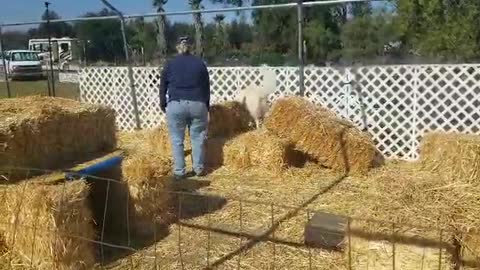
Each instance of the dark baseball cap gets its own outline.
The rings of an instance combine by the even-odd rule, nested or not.
[[[179,36],[178,43],[180,44],[184,43],[185,44],[191,44],[191,40],[190,37],[186,36],[181,36],[180,38]]]

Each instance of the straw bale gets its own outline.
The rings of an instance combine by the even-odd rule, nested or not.
[[[0,232],[0,256],[1,256],[7,252],[8,251],[5,239],[4,233],[2,232]]]
[[[139,131],[135,131],[131,132],[131,131],[118,132],[117,135],[118,144],[118,148],[123,150],[127,154],[135,154],[141,152],[146,151],[146,142],[150,134],[154,132],[151,130],[141,130]]]
[[[210,109],[210,114],[209,125],[208,129],[209,137],[231,137],[250,130],[253,128],[252,123],[253,119],[248,111],[245,106],[237,102],[231,101],[226,103],[212,105]]]
[[[160,127],[153,131],[148,133],[143,138],[143,142],[136,143],[136,148],[143,149],[137,151],[139,152],[143,151],[149,153],[153,156],[160,157],[163,159],[172,159],[172,150],[170,140],[167,129],[164,127]],[[223,165],[223,147],[227,140],[228,139],[217,137],[215,138],[208,138],[206,142],[206,167],[215,169]],[[185,154],[187,165],[191,165],[191,159],[190,159],[192,151],[190,137],[187,131],[185,138]]]
[[[280,172],[293,164],[297,164],[300,163],[306,159],[305,155],[298,155],[291,146],[286,143],[286,141],[280,139],[274,135],[272,135],[267,132],[256,130],[240,135],[232,140],[224,147],[225,163],[226,166],[236,169],[244,169],[257,166],[273,172]]]
[[[25,167],[41,169],[58,169],[89,158],[96,153],[110,151],[116,147],[115,113],[112,109],[100,106],[88,104],[83,104],[73,100],[58,98],[32,96],[34,97],[29,97],[0,100],[0,167]],[[10,179],[17,179],[25,176],[8,174]]]
[[[439,133],[426,134],[423,139],[421,147],[421,161],[424,169],[436,172],[443,176],[451,179],[469,183],[472,182],[480,182],[480,135],[455,134]]]
[[[208,134],[210,138],[215,138],[230,137],[247,131],[251,129],[250,124],[251,117],[245,107],[239,103],[235,102],[225,102],[227,103],[212,105],[210,109],[210,117],[208,129]],[[137,136],[129,136],[131,139],[124,135],[123,138],[127,137],[127,140],[144,139],[146,143],[142,146],[137,143],[146,151],[154,152],[163,156],[170,157],[172,152],[169,132],[166,125],[163,125],[150,132]],[[187,127],[185,137],[185,150],[187,154],[191,151],[191,142],[188,128]],[[123,144],[129,145],[128,141]]]
[[[291,97],[277,101],[273,106],[265,122],[266,128],[274,134],[293,143],[300,150],[315,158],[319,164],[329,168],[351,174],[365,174],[378,160],[378,153],[370,137],[364,134],[348,122],[337,118],[331,113],[322,108],[315,106],[307,100],[297,97]]]
[[[224,147],[226,143],[227,145],[227,139],[223,138],[208,138],[206,142],[206,164],[207,168],[212,169],[216,169],[224,165]]]
[[[36,269],[89,269],[95,264],[95,253],[94,246],[91,241],[95,239],[95,231],[93,227],[93,219],[88,200],[89,190],[88,185],[81,181],[77,181],[55,186],[34,184],[27,182],[21,184],[5,186],[3,192],[4,196],[0,209],[1,213],[0,218],[0,229],[5,235],[5,242],[8,248],[19,255]]]
[[[464,239],[460,239],[460,243],[463,248],[462,250],[463,252],[463,259],[466,263],[466,265],[473,267],[477,268],[476,269],[480,268],[480,234],[477,233],[479,232],[474,232],[476,233],[469,234],[462,237]]]
[[[137,229],[142,229],[147,223],[151,224],[154,222],[158,224],[163,224],[169,221],[171,214],[170,195],[168,192],[171,188],[171,177],[168,176],[171,170],[172,166],[171,160],[166,158],[149,154],[139,154],[127,158],[123,163],[122,167],[124,180],[127,182],[132,200],[135,210],[134,217]]]
[[[152,153],[154,153],[163,157],[172,157],[172,149],[169,132],[167,126],[163,125],[148,133],[146,135],[145,139],[146,143],[143,150]],[[187,128],[185,135],[184,146],[185,153],[191,151],[191,143],[189,133]]]

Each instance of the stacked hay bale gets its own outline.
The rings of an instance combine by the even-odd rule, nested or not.
[[[479,223],[470,217],[477,216],[480,208],[477,192],[480,188],[480,136],[476,135],[459,134],[451,133],[431,133],[424,136],[421,147],[421,151],[420,162],[422,169],[435,173],[445,182],[445,186],[459,186],[455,191],[462,191],[459,194],[449,191],[442,200],[449,207],[452,217],[451,225],[458,231],[471,231],[471,235],[458,235],[457,237],[464,250],[464,260],[477,262],[477,266],[480,266],[480,237],[477,230]]]
[[[237,102],[232,101],[219,104],[211,105],[210,112],[209,128],[208,132],[210,137],[220,137],[229,138],[247,131],[252,130],[252,125],[253,119],[247,109],[242,104]]]
[[[4,186],[4,196],[1,204],[0,229],[4,234],[6,248],[19,254],[31,264],[34,269],[91,269],[95,262],[95,251],[93,243],[96,235],[92,225],[93,221],[92,213],[88,204],[89,188],[87,184],[79,181],[56,186],[39,185],[35,183],[25,182],[21,184]]]
[[[214,138],[208,138],[206,142],[206,165],[209,170],[214,170],[219,168],[228,162],[225,161],[225,152],[224,148],[228,142],[230,138],[216,137]]]
[[[166,127],[162,126],[146,134],[140,146],[143,152],[147,152],[152,155],[166,159],[172,159],[172,149],[168,131]],[[223,163],[223,146],[227,139],[220,137],[215,137],[213,138],[208,138],[206,142],[206,148],[207,166],[212,167],[221,166]],[[192,150],[190,138],[187,130],[185,136],[184,149],[187,160],[187,163],[191,161],[189,158]]]
[[[113,110],[105,107],[80,103],[66,98],[30,97],[0,100],[0,176],[3,184],[8,181],[10,185],[1,186],[4,195],[0,204],[0,229],[4,234],[6,247],[9,251],[19,255],[36,269],[90,269],[95,262],[95,247],[92,243],[97,239],[94,223],[95,219],[92,189],[90,185],[82,181],[66,183],[56,175],[43,176],[21,182],[13,182],[32,176],[38,172],[17,168],[53,169],[63,169],[113,150],[116,146],[115,114]]]
[[[145,151],[152,152],[164,157],[172,157],[172,150],[169,132],[167,126],[161,126],[150,132],[146,137],[146,147]],[[191,149],[191,143],[189,133],[187,128],[185,135],[184,149],[187,154]]]
[[[297,97],[292,97],[277,101],[273,106],[265,122],[266,128],[273,134],[294,144],[298,149],[314,158],[323,166],[349,174],[363,174],[369,171],[370,168],[374,166],[378,159],[378,153],[371,139],[360,131],[356,129],[348,122],[338,119],[331,113],[326,110],[315,106],[307,100]]]
[[[480,235],[476,229],[469,234],[459,237],[459,242],[462,248],[462,252],[463,258],[461,258],[465,261],[465,265],[471,266],[476,269],[480,268]]]
[[[0,167],[23,167],[41,169],[57,169],[67,164],[84,160],[99,152],[111,151],[116,147],[115,128],[115,115],[112,109],[95,105],[83,104],[73,100],[59,98],[41,97],[27,97],[23,98],[7,99],[0,100]],[[0,174],[7,175],[10,180],[25,177],[18,170],[16,174],[10,171],[0,170]]]
[[[251,124],[252,118],[244,106],[237,102],[227,102],[225,103],[212,105],[210,109],[210,118],[208,130],[208,138],[206,143],[207,153],[207,160],[206,162],[209,167],[217,167],[223,165],[223,147],[227,141],[235,136],[245,132],[251,130]],[[164,125],[146,134],[142,146],[142,150],[164,158],[172,159],[172,150],[168,128]],[[189,158],[192,150],[190,137],[188,129],[186,131],[184,149],[187,162],[190,162]]]
[[[171,180],[168,176],[171,169],[172,164],[170,160],[166,158],[152,154],[146,153],[145,154],[135,155],[127,158],[124,162],[122,168],[124,180],[127,182],[134,209],[135,210],[130,217],[134,222],[135,231],[140,232],[152,229],[154,224],[165,224],[170,220],[171,216],[170,196]]]
[[[167,223],[172,217],[171,193],[172,185],[170,176],[172,168],[172,150],[168,128],[164,125],[150,132],[143,134],[138,145],[141,150],[131,151],[129,156],[124,160],[122,168],[123,178],[128,186],[134,210],[130,216],[137,232],[141,233],[150,233],[154,226]],[[210,110],[209,137],[206,144],[207,152],[207,167],[216,168],[223,164],[223,146],[228,138],[250,129],[249,123],[248,112],[241,104],[234,102],[229,102],[224,104],[213,105]],[[187,163],[191,162],[191,143],[187,128],[185,136],[185,154]]]
[[[476,135],[457,134],[437,133],[432,133],[424,136],[421,147],[421,162],[424,169],[436,172],[452,180],[470,183],[480,183],[480,136]]]
[[[281,139],[276,136],[264,131],[251,131],[238,136],[229,143],[226,144],[224,148],[224,158],[226,166],[236,169],[245,169],[253,167],[260,167],[272,172],[279,173],[293,164],[304,163],[307,156],[303,155],[298,155],[294,149],[284,140]]]
[[[253,120],[244,106],[237,102],[229,102],[212,106],[210,113],[209,138],[207,142],[207,163],[209,168],[217,168],[224,165],[233,169],[242,169],[254,167],[261,167],[273,172],[280,172],[291,166],[301,166],[308,160],[313,159],[321,165],[337,170],[352,173],[366,173],[377,162],[378,153],[369,137],[363,134],[347,121],[340,120],[327,110],[316,106],[301,98],[288,98],[279,101],[275,104],[265,123],[267,131],[252,130],[251,124]],[[171,145],[167,128],[164,126],[157,129],[146,136],[144,148],[155,155],[171,159]],[[190,138],[186,133],[185,147],[187,162],[191,161],[187,158],[191,152]]]

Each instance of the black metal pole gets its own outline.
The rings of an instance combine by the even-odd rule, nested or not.
[[[11,93],[9,81],[8,76],[7,68],[5,58],[4,47],[3,42],[3,38],[2,29],[0,26],[0,55],[2,58],[3,67],[4,71],[5,81],[7,89],[7,97],[10,98],[11,98]]]
[[[55,97],[56,96],[55,89],[55,80],[53,66],[53,61],[52,48],[51,37],[50,22],[50,18],[49,7],[50,3],[49,2],[45,2],[46,11],[47,17],[47,22],[46,24],[48,37],[49,51],[50,70],[51,82],[52,90],[51,94]]]
[[[127,75],[129,79],[130,87],[131,91],[132,103],[134,110],[136,127],[137,131],[141,129],[141,122],[139,114],[137,100],[134,80],[133,75],[133,69],[130,60],[126,35],[125,28],[125,20],[123,14],[106,0],[100,0],[102,3],[113,11],[119,16],[121,25],[121,29],[123,41],[125,57],[127,63],[128,73]]]
[[[304,96],[305,92],[304,77],[304,53],[303,32],[303,22],[304,18],[303,13],[303,0],[297,0],[297,7],[298,29],[298,49],[299,71],[299,80],[300,92],[300,96]]]

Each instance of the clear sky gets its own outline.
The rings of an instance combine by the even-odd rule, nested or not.
[[[39,20],[44,10],[44,1],[40,0],[0,0],[0,6],[5,8],[0,8],[0,22],[4,23],[24,21],[30,21]],[[104,7],[100,0],[48,0],[51,4],[51,9],[58,13],[63,18],[67,18],[78,17],[90,11],[98,11]],[[133,14],[154,12],[155,11],[152,5],[152,0],[110,0],[111,3],[118,8],[125,14]],[[189,9],[188,0],[169,0],[165,8],[168,11],[180,11]],[[191,20],[191,16],[176,16],[168,19],[172,20]],[[204,0],[203,4],[205,8],[211,8],[215,6],[208,0]],[[205,16],[208,21],[215,15],[209,14]]]
[[[0,23],[38,21],[44,11],[44,0],[0,0]],[[51,4],[51,9],[53,10],[63,18],[71,18],[78,17],[88,12],[101,10],[104,7],[100,0],[48,0]],[[155,11],[152,5],[152,0],[110,0],[111,3],[118,8],[125,14],[135,14],[150,13]],[[165,8],[168,11],[180,11],[189,9],[188,0],[169,0]],[[186,16],[176,16],[167,18],[172,21],[183,21],[192,22],[192,15]],[[203,6],[208,9],[216,7],[209,0],[203,0]],[[31,26],[19,27],[5,29],[5,31],[12,30],[24,30],[30,28]],[[215,14],[205,14],[204,18],[207,22],[212,20]],[[235,17],[235,13],[226,13],[227,19]],[[376,6],[383,6],[377,3]]]

